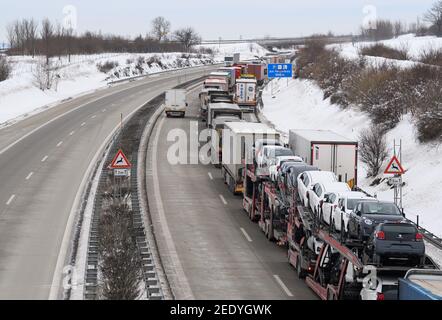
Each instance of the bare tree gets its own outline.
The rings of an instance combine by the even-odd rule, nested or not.
[[[394,36],[397,37],[403,34],[406,28],[402,22],[398,20],[394,24]]]
[[[51,49],[52,42],[54,35],[54,27],[50,20],[46,18],[42,22],[42,26],[40,34],[44,47],[46,59],[46,64],[49,65],[49,60],[51,56]]]
[[[142,274],[141,265],[138,256],[136,241],[133,235],[133,220],[132,213],[126,204],[114,204],[100,217],[99,240],[100,269],[102,276],[102,284],[100,285],[103,298],[110,300],[134,300],[139,298],[141,293],[139,289],[142,278]]]
[[[433,5],[431,9],[426,13],[424,17],[426,21],[432,23],[437,29],[437,36],[440,37],[442,36],[442,0],[437,0]]]
[[[10,48],[15,48],[17,44],[17,42],[14,25],[15,23],[14,21],[13,23],[9,23],[6,27],[7,36]]]
[[[152,21],[152,33],[156,39],[156,40],[160,42],[165,39],[170,32],[171,28],[171,23],[168,21],[163,17],[159,16]]]
[[[192,46],[196,45],[200,43],[201,43],[201,38],[195,30],[191,27],[187,27],[178,30],[174,32],[174,37],[177,41],[183,45],[184,49],[188,52]]]
[[[372,126],[372,127],[361,132],[359,139],[359,144],[360,156],[363,163],[366,164],[368,170],[367,175],[369,177],[374,177],[378,175],[381,167],[383,163],[386,159],[388,155],[385,135],[385,131],[378,126]]]

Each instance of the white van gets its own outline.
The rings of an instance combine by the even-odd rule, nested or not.
[[[165,111],[168,118],[172,115],[176,115],[180,116],[184,118],[185,116],[186,109],[188,105],[186,101],[186,97],[187,91],[183,89],[180,89],[176,90],[172,90],[166,91],[165,107]]]

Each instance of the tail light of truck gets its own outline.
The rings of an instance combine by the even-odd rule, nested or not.
[[[385,295],[382,293],[377,293],[377,300],[380,301],[384,301],[385,299]]]
[[[423,241],[423,235],[420,233],[416,233],[415,238],[416,241]]]
[[[376,238],[380,240],[385,240],[385,235],[384,231],[377,231],[376,234]]]

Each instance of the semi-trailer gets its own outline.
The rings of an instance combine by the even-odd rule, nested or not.
[[[228,185],[230,191],[235,194],[243,193],[244,189],[244,185],[243,183],[245,166],[250,163],[251,159],[249,159],[248,153],[253,147],[255,141],[258,140],[267,138],[272,139],[279,139],[279,133],[275,130],[262,123],[240,122],[232,122],[226,123],[223,133],[223,140],[222,171],[225,183]]]
[[[236,87],[235,101],[239,106],[251,111],[255,111],[257,103],[257,83],[256,79],[244,79],[242,78],[237,80]]]
[[[301,157],[307,164],[317,167],[322,170],[334,172],[338,178],[338,182],[347,182],[351,188],[357,185],[358,161],[358,142],[349,139],[329,130],[290,130],[289,135],[289,145],[296,155]]]

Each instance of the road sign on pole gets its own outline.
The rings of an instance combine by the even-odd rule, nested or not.
[[[114,158],[109,167],[111,169],[129,169],[133,166],[131,164],[121,149],[120,149],[117,154]]]
[[[293,76],[293,65],[291,64],[269,64],[268,67],[268,78],[292,78]]]
[[[405,171],[401,165],[401,164],[396,156],[393,156],[393,157],[390,161],[385,171],[383,172],[386,174],[402,175],[406,172]]]

